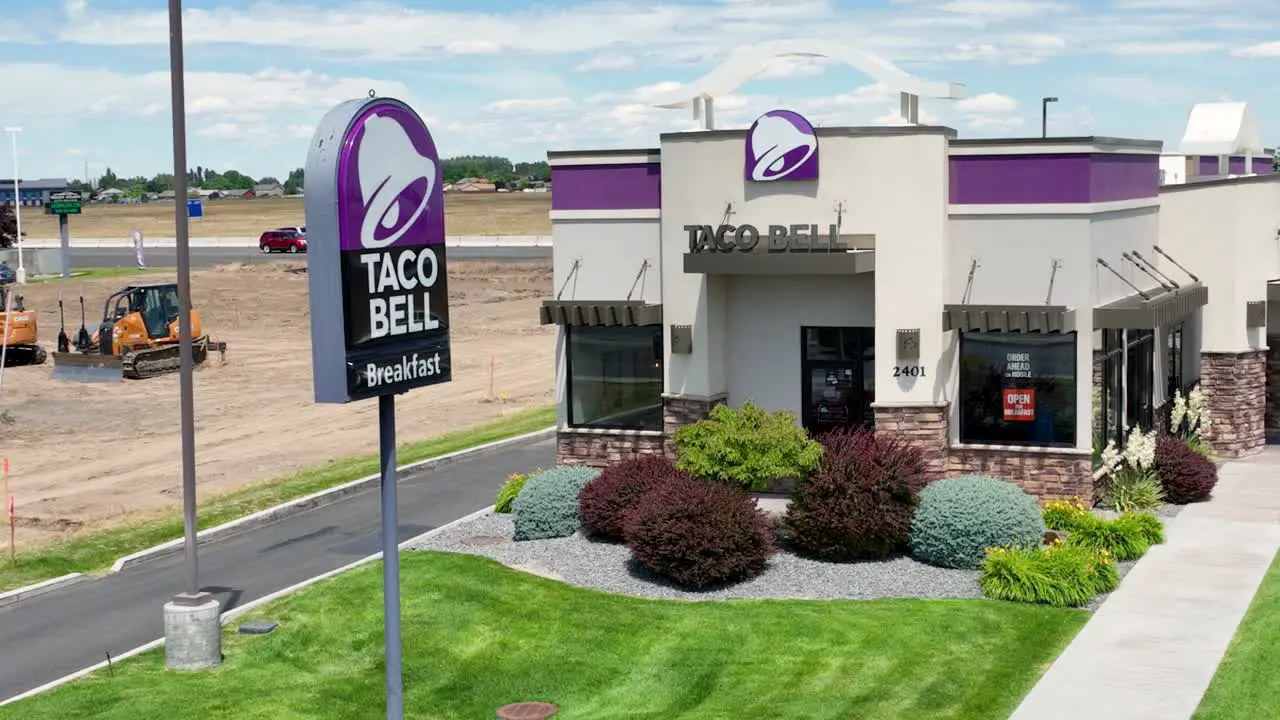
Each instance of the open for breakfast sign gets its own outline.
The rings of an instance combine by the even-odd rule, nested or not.
[[[1003,389],[1003,420],[1007,422],[1033,422],[1035,418],[1035,389]]]

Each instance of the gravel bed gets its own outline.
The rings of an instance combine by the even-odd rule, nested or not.
[[[818,562],[782,550],[774,554],[769,567],[761,576],[732,586],[702,591],[691,591],[675,587],[652,575],[631,561],[629,551],[622,545],[593,541],[579,534],[568,538],[514,542],[512,516],[490,513],[449,527],[432,536],[412,543],[410,549],[447,551],[485,556],[517,569],[549,577],[577,586],[629,595],[654,598],[694,600],[743,599],[870,599],[893,598],[981,598],[977,571],[937,568],[902,556],[884,561],[842,564]]]

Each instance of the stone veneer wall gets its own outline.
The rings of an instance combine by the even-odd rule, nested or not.
[[[1096,497],[1091,454],[1085,451],[1050,448],[1022,448],[975,446],[950,446],[949,441],[949,425],[950,409],[948,404],[923,404],[902,406],[874,405],[877,433],[902,435],[921,448],[926,461],[926,475],[930,480],[965,474],[985,474],[1015,483],[1032,495],[1042,500],[1080,498],[1091,505]]]
[[[1091,424],[1093,437],[1098,437],[1101,432],[1102,417],[1103,409],[1101,405],[1101,390],[1104,385],[1104,366],[1105,354],[1100,350],[1095,349],[1092,354],[1092,396],[1091,407],[1092,417]]]
[[[1268,336],[1267,341],[1268,347],[1265,411],[1265,429],[1268,435],[1280,434],[1280,336]]]
[[[924,457],[926,469],[926,478],[930,481],[944,477],[949,470],[948,459],[949,405],[944,403],[894,406],[873,405],[875,433],[901,435],[920,448]]]
[[[1242,353],[1202,353],[1201,382],[1210,423],[1203,437],[1215,455],[1225,458],[1239,458],[1260,452],[1266,442],[1266,420],[1268,363],[1267,350],[1258,350]]]
[[[611,465],[629,456],[641,454],[666,454],[674,457],[673,437],[676,429],[708,417],[712,407],[726,402],[726,396],[722,395],[709,398],[673,395],[663,395],[664,430],[660,431],[611,430],[563,428],[557,432],[556,463],[560,465],[586,465],[600,467]]]
[[[949,475],[981,474],[1001,478],[1015,483],[1032,495],[1042,500],[1079,498],[1090,505],[1095,501],[1096,490],[1093,477],[1091,453],[1077,450],[1061,450],[1054,448],[1015,449],[1005,447],[964,446],[950,448]]]

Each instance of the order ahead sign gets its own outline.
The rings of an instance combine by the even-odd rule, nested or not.
[[[441,164],[432,137],[419,116],[403,102],[388,98],[372,98],[345,102],[329,112],[318,127],[309,152],[305,173],[305,201],[315,396],[317,402],[343,403],[449,381],[451,373],[446,252]]]

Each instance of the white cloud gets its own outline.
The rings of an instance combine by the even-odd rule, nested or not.
[[[1071,6],[1064,3],[1047,0],[953,0],[940,6],[941,10],[959,14],[992,17],[1021,17],[1041,14],[1048,12],[1059,12],[1070,10]]]
[[[1011,130],[1021,126],[1025,120],[1018,114],[1018,102],[1013,98],[999,93],[990,92],[957,101],[954,106],[967,126],[980,130]]]
[[[1200,41],[1174,41],[1161,42],[1139,42],[1125,43],[1118,45],[1112,49],[1113,53],[1119,55],[1183,55],[1200,54],[1217,51],[1223,47],[1220,43]]]
[[[1280,41],[1275,41],[1258,44],[1241,48],[1233,52],[1232,54],[1239,57],[1252,58],[1273,58],[1280,57]]]
[[[608,53],[595,56],[577,66],[577,72],[606,72],[628,70],[634,68],[637,63],[633,56],[615,53]]]
[[[573,103],[570,98],[522,98],[501,100],[489,104],[486,109],[496,112],[519,112],[553,110],[571,107]]]

